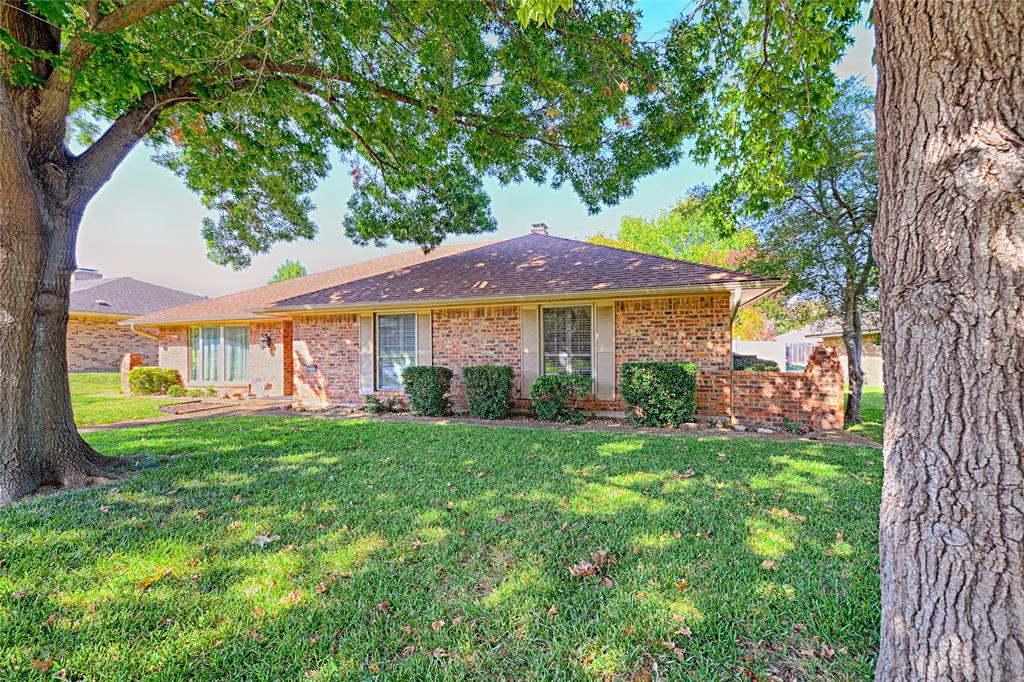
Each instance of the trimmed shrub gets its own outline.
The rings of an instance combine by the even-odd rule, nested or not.
[[[129,384],[132,394],[141,395],[152,395],[165,393],[170,386],[181,385],[182,381],[177,370],[154,367],[139,366],[132,369],[129,374]]]
[[[220,390],[213,386],[208,386],[206,390],[206,395],[210,397],[219,397],[221,394]]]
[[[465,367],[462,371],[463,381],[466,394],[469,414],[474,417],[485,419],[506,419],[511,411],[514,372],[512,366],[482,365]]]
[[[733,369],[736,371],[779,371],[779,365],[774,361],[761,359],[756,356],[735,354],[733,356]]]
[[[368,394],[365,398],[365,411],[372,414],[382,414],[395,412],[397,408],[397,402],[394,397],[390,397],[385,400],[382,400],[376,396]]]
[[[451,403],[447,395],[450,389],[453,371],[445,366],[409,366],[403,372],[404,390],[409,400],[410,409],[415,413],[427,416],[441,416],[450,412]]]
[[[590,377],[567,375],[544,375],[535,380],[530,390],[531,406],[536,416],[541,420],[566,422],[580,425],[585,419],[579,409],[580,400],[591,390],[592,381]]]
[[[698,369],[696,363],[680,362],[630,362],[621,364],[621,393],[627,405],[627,414],[633,426],[646,426],[659,427],[667,425],[673,427],[694,419],[696,407],[696,380]]]
[[[170,397],[181,397],[185,396],[189,393],[183,386],[176,384],[169,386],[166,390],[166,395]]]
[[[186,393],[188,397],[198,398],[203,396],[205,392],[199,388],[189,389]]]

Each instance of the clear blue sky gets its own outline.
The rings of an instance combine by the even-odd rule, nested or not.
[[[276,245],[268,254],[255,258],[251,267],[239,272],[209,262],[199,228],[204,211],[198,200],[173,174],[150,160],[150,151],[142,146],[134,150],[86,210],[78,242],[77,257],[79,266],[97,268],[107,276],[123,275],[211,297],[263,284],[285,259],[299,259],[312,273],[410,247],[402,243],[383,249],[357,247],[344,237],[340,226],[352,185],[343,167],[335,170],[313,196],[319,233],[316,239]],[[692,186],[715,181],[713,171],[685,161],[642,180],[631,198],[594,216],[590,216],[569,187],[557,191],[531,183],[502,187],[493,182],[486,184],[492,199],[492,211],[499,226],[496,234],[461,238],[460,242],[513,237],[525,233],[532,222],[546,222],[554,235],[583,239],[597,232],[614,232],[623,215],[652,216],[667,208]],[[861,75],[873,89],[876,80],[872,63],[873,33],[863,24],[856,31],[856,42],[836,71],[840,77]],[[662,31],[689,2],[665,2],[640,2],[644,15],[643,30],[648,37]]]

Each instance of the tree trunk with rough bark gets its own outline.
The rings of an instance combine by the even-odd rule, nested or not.
[[[42,88],[12,88],[0,77],[0,211],[0,431],[0,505],[11,502],[45,484],[80,485],[93,476],[110,476],[120,461],[99,455],[79,436],[72,416],[65,355],[70,279],[73,270],[75,241],[83,207],[107,178],[90,178],[86,184],[77,183],[75,160],[63,143],[68,101]],[[18,3],[0,5],[0,26],[6,27],[19,42],[53,51],[59,38],[53,30],[30,17]],[[51,67],[39,61],[34,68],[40,79],[48,76]]]
[[[860,313],[857,307],[860,298],[856,293],[848,296],[842,329],[842,338],[847,356],[848,392],[844,416],[844,423],[849,424],[857,424],[861,422],[861,410],[864,376],[862,365],[862,333]]]
[[[875,6],[879,87],[877,107],[880,208],[873,249],[879,264],[886,394],[885,467],[880,529],[882,617],[876,680],[1024,680],[1024,61],[1024,12],[1018,0],[976,0],[940,1],[878,0]]]

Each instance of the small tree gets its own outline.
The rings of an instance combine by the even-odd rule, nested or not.
[[[823,146],[825,161],[808,179],[796,174],[788,178],[790,193],[787,199],[767,212],[755,225],[764,247],[752,267],[789,277],[789,292],[823,304],[828,313],[842,319],[842,336],[848,359],[849,392],[845,416],[847,423],[859,423],[863,380],[861,315],[866,305],[877,299],[877,267],[872,254],[872,232],[877,215],[877,170],[873,116],[873,97],[861,84],[851,80],[842,84],[839,98],[822,119],[830,132]]]
[[[279,266],[271,278],[268,280],[268,284],[272,284],[308,275],[307,269],[297,260],[286,260]]]

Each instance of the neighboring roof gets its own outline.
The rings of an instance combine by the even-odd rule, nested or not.
[[[441,258],[278,300],[271,308],[304,308],[308,307],[453,301],[481,298],[522,297],[574,293],[639,290],[727,285],[731,284],[775,286],[779,282],[767,277],[540,234],[529,235],[489,244]]]
[[[129,316],[151,313],[168,308],[203,300],[203,297],[127,277],[89,279],[71,282],[69,310],[72,314],[122,315]]]
[[[132,319],[129,323],[139,325],[156,325],[208,320],[217,321],[256,319],[266,319],[265,315],[254,314],[251,310],[270,306],[279,300],[291,298],[356,280],[456,254],[471,249],[477,248],[487,244],[473,244],[449,245],[440,246],[425,255],[421,249],[414,249],[264,286],[169,309]]]
[[[780,340],[784,337],[795,337],[818,338],[842,336],[842,319],[837,316],[833,316],[815,322],[780,336]],[[881,328],[879,312],[866,312],[861,314],[861,322],[862,334],[872,334],[879,333]]]

